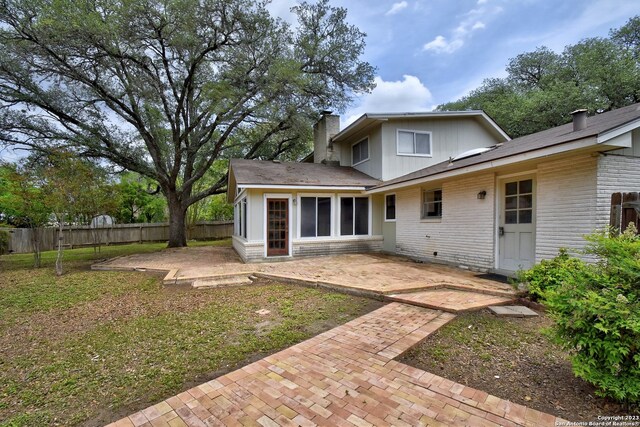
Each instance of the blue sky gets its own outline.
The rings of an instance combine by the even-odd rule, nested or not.
[[[331,0],[331,5],[345,7],[348,11],[348,21],[367,33],[367,47],[364,59],[377,67],[376,88],[372,94],[359,97],[343,115],[343,126],[365,112],[427,111],[442,103],[456,100],[481,84],[482,80],[489,77],[501,77],[510,58],[544,45],[560,53],[565,46],[588,37],[607,36],[610,29],[620,27],[631,17],[640,13],[640,0],[386,0],[382,1],[352,0]],[[271,12],[289,21],[288,8],[295,4],[295,0],[274,0],[270,6]]]

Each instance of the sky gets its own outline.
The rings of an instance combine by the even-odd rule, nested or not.
[[[640,0],[378,0],[330,0],[331,5],[348,9],[348,21],[367,33],[367,46],[363,59],[377,68],[376,79],[377,86],[372,93],[357,97],[349,109],[342,114],[342,128],[366,112],[430,111],[440,104],[458,99],[480,85],[485,78],[506,76],[505,68],[509,59],[544,45],[559,53],[567,46],[589,37],[607,37],[610,29],[622,26],[632,17],[640,14]],[[294,20],[289,10],[296,0],[273,0],[269,7],[272,13],[290,22]]]

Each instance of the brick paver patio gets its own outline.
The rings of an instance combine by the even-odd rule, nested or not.
[[[437,309],[454,313],[471,310],[476,310],[487,306],[507,304],[513,302],[513,297],[508,297],[498,296],[454,289],[435,289],[410,293],[388,295],[386,299],[392,301],[415,305],[427,308]]]
[[[110,426],[260,426],[379,426],[458,425],[481,426],[553,426],[557,420],[554,416],[530,409],[392,360],[456,316],[450,313],[397,303],[391,303],[377,310],[292,347],[184,392],[114,423]]]
[[[514,295],[510,285],[479,277],[478,273],[431,263],[417,263],[401,257],[379,254],[348,254],[294,259],[287,261],[244,264],[239,258],[232,248],[212,247],[170,249],[155,253],[124,256],[95,265],[94,269],[140,269],[169,271],[165,283],[190,282],[204,278],[229,275],[247,275],[256,274],[274,279],[293,280],[322,285],[336,289],[382,295],[411,292],[428,289],[447,287],[506,296]]]

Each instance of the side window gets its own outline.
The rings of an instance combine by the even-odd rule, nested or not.
[[[369,159],[369,153],[368,138],[365,138],[352,146],[352,165],[356,165]]]
[[[432,156],[431,141],[431,132],[406,131],[402,130],[398,130],[397,135],[397,155],[414,156]]]
[[[395,194],[385,195],[385,221],[392,221],[396,219],[396,196]]]
[[[442,189],[437,189],[435,190],[424,190],[422,198],[422,210],[421,217],[422,219],[435,218],[442,218]]]

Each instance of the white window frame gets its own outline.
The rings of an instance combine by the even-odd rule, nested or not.
[[[420,209],[420,219],[423,221],[439,221],[442,219],[444,212],[443,206],[444,198],[444,193],[441,187],[439,188],[422,188],[420,195],[421,200]],[[430,192],[434,192],[439,190],[441,193],[440,207],[441,206],[440,212],[440,216],[426,216],[424,207],[425,203],[425,193]]]
[[[351,145],[350,152],[352,166],[356,166],[361,164],[367,161],[369,161],[370,157],[371,145],[371,141],[368,135],[367,135]],[[367,157],[364,159],[356,163],[354,163],[353,154],[353,147],[363,142],[365,140],[367,140],[368,144],[367,145]]]
[[[409,129],[396,129],[396,153],[398,156],[419,157],[425,157],[429,158],[433,157],[433,148],[432,131],[420,131]],[[414,151],[413,153],[401,153],[399,150],[399,132],[413,133],[414,135],[413,139]],[[416,153],[416,142],[415,135],[418,134],[429,134],[429,154],[424,154]]]
[[[297,208],[296,212],[297,216],[297,239],[304,240],[320,240],[329,239],[335,236],[335,223],[336,201],[333,193],[299,193],[296,200]],[[322,197],[331,199],[330,236],[301,237],[302,208],[301,199],[304,197],[311,197],[315,198]],[[317,220],[317,210],[316,212],[316,222]],[[316,211],[317,209],[317,200],[316,202]],[[317,223],[316,225],[316,233],[317,231]]]
[[[234,205],[234,236],[248,241],[249,234],[248,230],[250,221],[248,217],[250,216],[249,203],[248,198],[245,196],[237,199]],[[243,215],[243,213],[243,203],[245,207]],[[244,218],[244,224],[242,223]]]
[[[383,205],[384,213],[384,221],[387,222],[396,222],[397,214],[397,197],[396,193],[386,193],[384,196],[384,201]],[[394,207],[396,208],[395,213],[395,218],[391,219],[387,218],[387,197],[390,196],[394,196],[395,198],[395,205]]]
[[[372,235],[372,200],[370,195],[354,194],[338,194],[336,204],[337,208],[336,227],[336,236],[342,239],[356,239],[366,237]],[[368,234],[356,235],[357,234],[343,235],[341,234],[341,198],[368,198]],[[355,201],[354,203],[353,233],[355,233]]]

